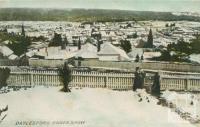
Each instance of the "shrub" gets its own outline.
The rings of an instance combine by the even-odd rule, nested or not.
[[[63,84],[63,89],[61,91],[67,92],[71,92],[69,88],[69,83],[71,82],[72,78],[71,74],[71,70],[67,64],[66,62],[63,67],[64,68],[60,68],[59,71],[59,73],[60,79]]]
[[[5,86],[7,86],[7,80],[9,77],[10,73],[10,69],[8,68],[0,68],[0,89]]]

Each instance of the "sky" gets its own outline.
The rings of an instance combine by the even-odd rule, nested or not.
[[[200,12],[200,0],[0,0],[0,8],[13,8],[11,7],[18,8],[63,8],[73,8],[100,9],[113,9],[128,10],[147,11],[164,11],[183,12],[187,12],[185,11],[194,12]]]

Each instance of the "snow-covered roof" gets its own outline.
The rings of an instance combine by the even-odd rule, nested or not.
[[[144,58],[146,59],[156,57],[158,57],[162,54],[159,52],[144,52]]]
[[[9,56],[8,59],[13,60],[17,59],[18,57],[19,56],[13,54]]]
[[[0,53],[2,53],[4,57],[5,56],[9,56],[14,53],[13,52],[10,48],[9,48],[6,46],[0,46]]]
[[[137,55],[142,56],[143,54],[143,49],[141,48],[136,48],[132,49],[132,51],[128,53],[128,56],[131,58],[136,58]]]
[[[26,56],[30,57],[34,56],[37,51],[36,50],[32,50],[28,52],[27,51]]]
[[[190,60],[195,62],[200,63],[200,54],[194,54],[190,55],[190,59],[189,57]]]
[[[75,57],[88,58],[98,58],[97,52],[97,48],[93,45],[89,43],[86,43],[86,44],[82,46],[81,50],[79,50],[75,56]]]
[[[47,59],[67,59],[73,57],[75,54],[72,52],[70,52],[66,50],[61,50],[61,49],[60,45],[59,47],[49,47],[38,50],[40,51],[35,52],[35,55],[42,56],[46,57],[44,58]],[[30,51],[30,55],[32,55],[31,53]]]
[[[100,56],[107,55],[119,55],[121,58],[121,60],[130,60],[125,51],[115,46],[108,42],[107,42],[103,44],[102,44],[100,52],[98,52],[98,55],[102,55]]]

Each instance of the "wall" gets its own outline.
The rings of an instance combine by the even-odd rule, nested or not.
[[[200,65],[182,63],[178,63],[160,62],[144,62],[140,63],[130,62],[119,62],[101,61],[91,61],[87,60],[89,61],[82,61],[81,64],[82,66],[89,67],[102,67],[115,68],[128,69],[135,70],[136,67],[139,67],[143,69],[161,70],[173,71],[190,72],[200,72]]]
[[[19,65],[20,61],[19,63],[19,60],[12,60],[4,59],[0,59],[0,66],[15,66]]]
[[[60,67],[64,65],[65,60],[54,60],[40,59],[29,59],[29,65],[33,67]]]

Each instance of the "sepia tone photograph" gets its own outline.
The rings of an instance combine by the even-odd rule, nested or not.
[[[0,0],[0,127],[200,127],[200,0]]]

